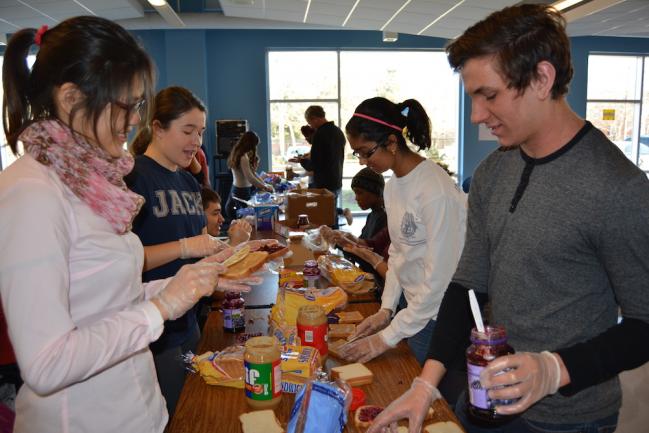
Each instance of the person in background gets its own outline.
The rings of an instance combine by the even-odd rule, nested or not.
[[[145,282],[165,278],[175,274],[183,265],[195,262],[199,258],[215,254],[228,246],[206,233],[206,220],[201,200],[200,187],[192,174],[181,168],[188,166],[201,145],[206,119],[206,111],[202,102],[188,89],[181,87],[168,87],[157,93],[153,106],[151,121],[139,131],[130,147],[139,155],[135,159],[134,169],[124,179],[131,190],[145,198],[145,202],[134,221],[133,230],[144,246],[144,270],[142,277]],[[165,398],[169,414],[173,415],[184,381],[186,371],[182,363],[178,362],[179,356],[189,351],[195,351],[200,335],[197,319],[197,312],[201,306],[196,306],[175,320],[166,322],[163,334],[151,347],[161,390]],[[249,233],[242,229],[240,242],[248,240]]]
[[[426,159],[409,148],[404,137],[404,129],[409,140],[421,151],[430,147],[430,119],[418,101],[412,99],[396,104],[380,96],[363,101],[357,108],[346,126],[348,140],[360,163],[380,174],[391,169],[394,174],[385,187],[384,196],[390,239],[388,268],[379,312],[367,318],[358,326],[354,337],[364,337],[342,347],[341,352],[346,359],[363,362],[378,356],[405,338],[419,362],[424,363],[441,298],[459,259],[464,240],[466,207],[466,196],[458,190],[452,180],[441,167],[431,160]],[[403,294],[406,306],[397,313],[397,307]]]
[[[211,186],[209,176],[209,166],[207,162],[207,158],[203,149],[201,145],[197,151],[189,166],[185,167],[194,177],[197,181],[201,187],[205,187],[210,188]]]
[[[220,264],[204,262],[183,266],[175,276],[142,284],[143,249],[140,241],[130,230],[132,221],[143,204],[143,197],[128,190],[122,179],[133,167],[133,158],[122,149],[129,131],[145,117],[145,105],[151,100],[155,70],[150,58],[129,32],[113,22],[99,17],[72,17],[50,28],[16,30],[5,48],[3,70],[4,104],[3,109],[4,129],[10,149],[17,155],[19,141],[26,152],[0,174],[0,243],[6,251],[0,263],[0,295],[10,337],[24,382],[17,395],[15,432],[34,433],[57,431],[162,433],[169,418],[156,379],[149,344],[161,335],[164,320],[179,317],[203,296],[212,294],[219,281]],[[34,44],[38,50],[31,70],[28,66],[27,57]]]
[[[466,415],[465,398],[460,397],[455,411],[468,432],[614,432],[622,399],[618,374],[649,361],[649,224],[649,180],[604,134],[572,111],[565,97],[573,74],[565,18],[550,5],[524,4],[497,11],[468,29],[446,48],[450,65],[461,74],[466,92],[472,98],[471,122],[485,124],[497,138],[501,147],[486,157],[475,171],[471,185],[466,243],[459,265],[444,296],[428,358],[422,372],[407,391],[377,417],[369,432],[379,432],[399,418],[409,418],[410,432],[420,428],[439,381],[449,367],[464,360],[473,321],[466,292],[473,288],[490,306],[489,322],[503,326],[516,353],[492,360],[480,374],[480,385],[492,400],[508,400],[512,403],[495,405],[495,411],[502,415],[518,415],[511,422],[491,429],[475,425]]]
[[[202,204],[207,222],[207,233],[212,236],[216,237],[221,235],[221,227],[224,222],[224,218],[221,212],[221,198],[217,192],[209,188],[203,187],[201,191]]]
[[[236,218],[236,210],[246,205],[235,199],[248,200],[251,198],[253,186],[261,191],[274,192],[272,185],[266,183],[260,178],[252,167],[252,163],[257,157],[257,148],[260,142],[258,135],[252,131],[246,131],[232,149],[228,159],[228,167],[231,169],[233,177],[233,184],[226,205],[226,217],[231,220]]]
[[[351,187],[354,193],[357,204],[363,210],[370,209],[370,213],[367,215],[366,222],[359,237],[361,239],[369,239],[375,236],[381,230],[387,226],[387,216],[385,209],[383,198],[383,192],[385,184],[383,176],[377,173],[368,167],[364,167],[352,178]]]
[[[326,114],[322,106],[314,105],[308,107],[305,112],[305,119],[310,127],[315,130],[311,138],[311,152],[306,156],[297,157],[292,161],[299,162],[306,171],[313,172],[313,178],[312,187],[328,189],[335,195],[335,202],[336,206],[341,193],[343,172],[344,150],[346,141],[344,133],[333,122],[326,119]],[[344,215],[351,225],[351,211]],[[343,210],[336,208],[335,222],[338,214],[342,214]],[[333,227],[338,228],[337,221]]]

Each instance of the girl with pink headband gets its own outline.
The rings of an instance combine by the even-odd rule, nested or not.
[[[381,174],[391,170],[393,175],[384,188],[384,198],[391,244],[384,290],[381,300],[381,309],[358,326],[356,334],[360,339],[343,347],[342,354],[349,360],[364,362],[380,355],[405,338],[421,365],[425,360],[441,300],[458,262],[464,241],[466,210],[466,198],[443,169],[417,152],[431,147],[429,117],[419,102],[413,99],[396,104],[382,97],[376,97],[362,102],[346,125],[347,138],[360,163]],[[413,151],[407,144],[406,139],[416,146],[417,151]]]

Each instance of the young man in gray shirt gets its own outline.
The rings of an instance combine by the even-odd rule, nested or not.
[[[572,75],[569,44],[562,15],[547,5],[529,4],[503,9],[470,28],[446,48],[451,66],[461,73],[466,93],[472,98],[471,122],[485,124],[497,138],[501,147],[486,158],[475,172],[471,187],[466,243],[460,262],[442,302],[428,360],[408,392],[390,405],[375,421],[368,433],[377,432],[399,418],[409,418],[411,432],[418,431],[431,400],[438,395],[436,387],[448,368],[462,363],[473,323],[466,293],[471,288],[491,304],[490,322],[504,326],[517,353],[496,358],[480,373],[480,382],[492,400],[514,400],[512,404],[495,406],[500,415],[521,415],[495,428],[481,428],[467,419],[461,397],[456,411],[468,432],[614,432],[622,397],[617,374],[649,361],[649,183],[646,175],[625,158],[624,154],[598,130],[571,110],[564,98]],[[618,309],[624,319],[618,324]]]

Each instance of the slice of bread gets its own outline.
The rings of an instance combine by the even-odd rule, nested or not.
[[[360,363],[355,363],[331,368],[332,377],[335,379],[339,378],[347,382],[351,386],[358,386],[373,383],[373,373],[364,365]]]
[[[360,312],[356,311],[349,312],[340,312],[336,313],[339,319],[338,324],[355,324],[359,323],[363,321],[364,317]]]
[[[244,278],[258,270],[265,262],[268,257],[268,252],[255,251],[250,253],[240,261],[227,268],[227,270],[220,276],[227,279],[235,279],[233,280]]]
[[[354,324],[330,324],[329,327],[328,338],[346,338],[354,334],[356,327]]]
[[[280,425],[275,416],[274,412],[271,410],[261,410],[247,413],[240,415],[239,418],[242,425],[243,433],[284,433],[284,429]]]
[[[263,245],[258,251],[263,251],[269,253],[268,260],[273,260],[276,258],[283,256],[289,252],[289,248],[285,245],[277,243],[278,244]]]
[[[328,353],[340,359],[343,359],[338,351],[338,349],[348,342],[344,339],[337,339],[339,340],[330,341],[328,344]]]
[[[424,433],[464,433],[462,429],[455,423],[450,421],[445,421],[441,422],[437,422],[425,426],[423,430]]]
[[[409,431],[408,427],[402,426],[398,426],[397,431],[397,433],[408,433]]]
[[[363,405],[358,408],[355,413],[354,418],[354,423],[359,431],[365,431],[372,424],[374,420],[384,409],[383,407],[374,405]]]

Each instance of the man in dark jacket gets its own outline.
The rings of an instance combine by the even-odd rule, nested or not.
[[[313,172],[313,188],[325,188],[334,193],[336,205],[341,192],[344,155],[344,149],[346,141],[345,134],[331,121],[327,121],[324,109],[320,106],[314,105],[308,107],[305,113],[305,119],[311,128],[315,129],[312,139],[312,145],[310,156],[299,158],[299,162],[305,170]]]

